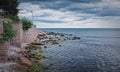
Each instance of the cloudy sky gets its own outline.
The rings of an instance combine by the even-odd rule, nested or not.
[[[27,17],[32,20],[33,20],[33,23],[39,28],[120,28],[120,0],[20,0],[20,3],[18,9],[21,9],[18,14],[20,18],[23,17]],[[32,16],[33,13],[33,18]],[[32,10],[32,14],[31,12]]]

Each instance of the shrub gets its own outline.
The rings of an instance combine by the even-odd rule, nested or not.
[[[13,27],[11,23],[9,22],[5,23],[4,21],[3,26],[4,26],[3,39],[5,41],[7,41],[11,39],[16,36],[16,32],[17,31],[13,30]]]
[[[18,0],[0,0],[0,9],[1,9],[5,12],[3,13],[7,15],[8,14],[17,15],[18,11],[17,6],[18,8],[19,2]]]
[[[8,14],[3,16],[6,18],[11,19],[16,22],[19,22],[20,20],[18,16],[16,15]]]
[[[23,25],[22,24],[23,28],[24,31],[29,29],[33,24],[31,21],[25,18],[21,19],[21,21]]]

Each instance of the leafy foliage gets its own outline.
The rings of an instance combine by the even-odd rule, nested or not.
[[[5,23],[5,21],[3,25],[4,27],[3,40],[6,41],[10,40],[11,39],[16,36],[16,32],[17,31],[13,30],[13,27],[11,23],[9,22]]]
[[[0,9],[2,9],[5,13],[6,16],[8,14],[17,15],[18,11],[17,7],[19,3],[18,4],[18,0],[0,0]]]
[[[19,22],[20,20],[18,16],[16,15],[8,14],[3,16],[6,18],[7,18],[11,19],[16,22]]]
[[[33,24],[31,21],[25,18],[21,19],[21,21],[23,25],[22,24],[23,28],[24,31],[29,29]]]

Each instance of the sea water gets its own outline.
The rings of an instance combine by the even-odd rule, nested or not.
[[[46,57],[46,59],[42,59],[44,60],[42,62],[48,67],[50,72],[120,72],[120,29],[94,29],[96,28],[92,29],[86,28],[81,29],[77,28],[77,29],[72,28],[66,29],[68,28],[59,28],[61,29],[56,28],[52,29],[48,28],[47,29],[43,28],[45,29],[39,29],[41,30],[51,32],[56,32],[63,33],[72,34],[81,38],[80,40],[68,40],[60,43],[61,47],[58,46],[60,45],[52,45],[51,47],[43,49],[43,53]]]

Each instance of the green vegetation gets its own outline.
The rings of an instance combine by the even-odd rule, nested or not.
[[[18,11],[17,7],[19,3],[18,0],[0,0],[0,9],[2,9],[5,15],[12,14],[13,15],[17,15]]]
[[[45,56],[40,54],[36,54],[35,53],[34,58],[39,60],[45,58]]]
[[[19,3],[18,0],[0,0],[0,8],[2,11],[1,10],[0,15],[4,16],[4,17],[12,20],[16,22],[19,22],[20,21],[17,15],[18,11],[17,7]]]
[[[33,60],[32,63],[33,61],[33,65],[28,67],[22,65],[18,66],[18,70],[19,68],[21,72],[41,72],[42,68],[44,67],[42,63],[41,62],[37,60]]]
[[[32,51],[37,49],[37,48],[41,49],[41,47],[36,45],[31,45],[31,46],[26,48],[26,51]]]
[[[44,67],[44,66],[40,60],[45,58],[45,56],[41,54],[33,53],[30,51],[33,51],[37,49],[38,47],[40,52],[41,51],[41,47],[40,46],[32,45],[26,48],[27,52],[31,52],[30,54],[32,55],[29,57],[28,57],[30,61],[31,61],[33,65],[28,67],[24,66],[21,66],[19,67],[21,71],[22,69],[22,72],[41,72],[41,71]]]
[[[3,40],[6,41],[7,41],[11,39],[16,36],[16,32],[17,31],[13,30],[13,26],[12,23],[9,22],[5,23],[4,21],[3,25],[4,27]]]
[[[12,20],[16,22],[19,22],[20,20],[18,16],[17,15],[7,14],[8,15],[4,15],[4,17]]]
[[[21,19],[21,21],[23,25],[23,30],[25,31],[29,29],[33,24],[31,21],[25,18]]]
[[[52,40],[52,45],[57,44],[59,44],[56,40]]]

